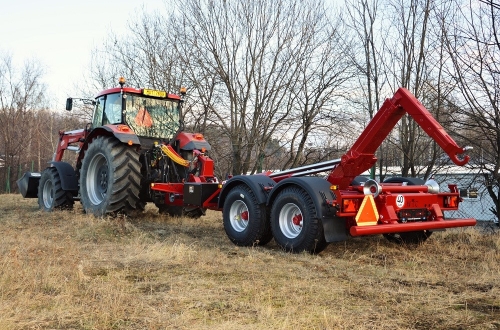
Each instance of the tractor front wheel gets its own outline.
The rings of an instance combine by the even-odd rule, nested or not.
[[[298,187],[287,187],[280,192],[273,204],[271,211],[271,226],[273,235],[276,242],[285,250],[291,252],[299,252],[306,251],[310,253],[318,253],[325,249],[328,244],[325,239],[322,222],[315,217],[316,211],[313,201],[307,192]]]
[[[62,189],[60,175],[55,167],[48,167],[43,171],[39,181],[38,192],[38,199],[39,209],[49,212],[55,209],[72,209],[74,202],[72,193]]]
[[[141,180],[139,154],[134,147],[130,147],[113,137],[99,136],[90,143],[83,160],[80,177],[80,188],[81,202],[85,211],[99,217],[109,213],[114,214],[121,212],[126,213],[141,207],[141,202],[139,197]]]

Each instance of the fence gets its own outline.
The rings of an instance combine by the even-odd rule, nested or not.
[[[0,193],[17,193],[18,191],[17,187],[16,182],[23,174],[27,170],[23,169],[21,165],[17,168],[18,167],[4,166],[6,167],[0,165]],[[34,162],[31,162],[31,172],[33,172]]]

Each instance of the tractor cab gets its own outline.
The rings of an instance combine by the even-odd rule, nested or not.
[[[116,132],[118,125],[127,125],[130,133],[137,135],[142,140],[146,139],[165,140],[169,140],[182,130],[181,111],[182,100],[180,96],[175,94],[170,94],[164,91],[151,89],[138,89],[130,87],[124,87],[125,79],[120,77],[120,87],[113,88],[102,91],[94,98],[96,100],[68,98],[66,104],[66,110],[72,110],[73,102],[75,100],[81,101],[85,104],[94,106],[93,116],[91,124],[91,130],[102,127],[109,131]],[[181,96],[185,95],[185,88],[181,88]]]
[[[108,125],[126,124],[139,138],[160,139],[171,139],[181,128],[180,114],[181,108],[181,100],[179,96],[162,91],[147,89],[127,88],[117,88],[106,90],[101,93],[96,97],[95,104],[94,113],[92,121],[92,128]]]

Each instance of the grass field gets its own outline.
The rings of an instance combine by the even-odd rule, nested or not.
[[[0,263],[0,329],[500,329],[500,233],[496,227],[456,229],[436,233],[425,243],[417,247],[398,246],[387,241],[381,236],[353,238],[345,242],[332,244],[319,255],[285,253],[272,242],[264,247],[243,248],[234,246],[226,237],[222,225],[221,213],[210,212],[200,220],[160,217],[152,206],[139,218],[117,219],[99,219],[82,214],[78,202],[75,210],[44,213],[38,211],[36,201],[15,195],[0,195]]]

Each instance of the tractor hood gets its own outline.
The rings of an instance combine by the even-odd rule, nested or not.
[[[205,140],[204,136],[200,133],[195,133],[179,132],[176,138],[179,142],[179,146],[181,150],[196,150],[194,149],[200,150],[204,149],[207,151],[211,150],[210,144]]]

